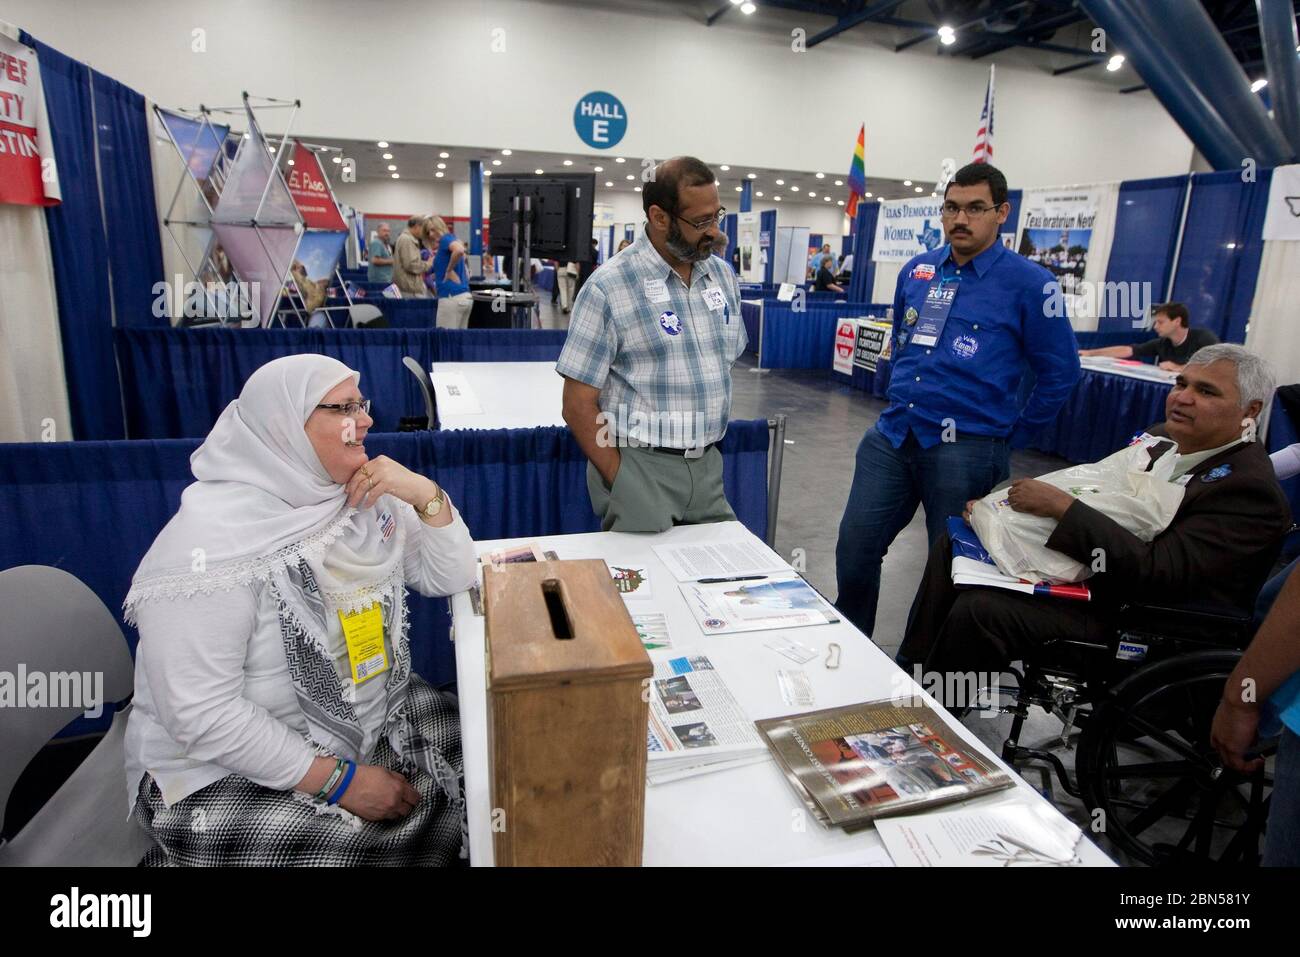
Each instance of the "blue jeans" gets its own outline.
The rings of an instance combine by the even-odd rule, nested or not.
[[[874,628],[883,556],[900,531],[909,523],[919,503],[924,507],[930,546],[944,533],[947,516],[961,515],[968,500],[981,497],[1009,476],[1009,443],[1006,439],[969,436],[923,449],[911,431],[899,450],[874,427],[866,432],[857,450],[855,472],[846,508],[840,526],[836,554],[838,594],[836,608],[864,634],[871,635]]]
[[[1262,865],[1273,867],[1300,867],[1300,738],[1294,731],[1284,727],[1275,760],[1274,777],[1267,822]]]

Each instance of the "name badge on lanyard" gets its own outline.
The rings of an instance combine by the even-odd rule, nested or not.
[[[941,281],[930,283],[927,291],[911,341],[918,346],[930,347],[936,344],[941,336],[956,295],[958,284]]]
[[[366,610],[345,614],[342,610],[338,612],[347,647],[351,676],[354,683],[359,684],[387,670],[389,665],[384,644],[382,607],[377,601]]]

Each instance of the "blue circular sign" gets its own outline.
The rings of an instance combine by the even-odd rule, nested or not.
[[[596,91],[583,96],[577,103],[574,113],[574,127],[579,136],[587,146],[599,149],[609,149],[618,144],[626,133],[627,123],[627,112],[619,99],[608,92]]]

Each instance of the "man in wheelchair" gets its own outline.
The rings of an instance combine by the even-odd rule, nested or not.
[[[1087,602],[981,588],[957,589],[951,581],[951,542],[946,534],[933,546],[897,660],[906,668],[923,663],[926,676],[966,676],[1000,672],[1015,660],[1032,661],[1045,646],[1114,646],[1117,626],[1127,605],[1162,606],[1172,619],[1181,607],[1210,608],[1248,616],[1254,600],[1271,569],[1291,521],[1288,505],[1266,451],[1255,439],[1255,420],[1271,400],[1275,382],[1267,363],[1238,345],[1220,344],[1199,349],[1180,374],[1166,401],[1166,423],[1149,431],[1177,442],[1175,477],[1189,476],[1181,505],[1168,527],[1148,543],[1063,490],[1030,478],[1011,483],[1008,499],[1012,509],[1058,520],[1047,546],[1099,571],[1088,580],[1093,598]],[[950,707],[970,706],[970,701],[944,701]],[[959,680],[942,682],[945,687],[965,687]]]

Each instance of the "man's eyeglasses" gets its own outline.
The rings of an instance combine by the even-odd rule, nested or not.
[[[345,403],[327,404],[318,404],[315,408],[338,411],[348,416],[355,416],[361,412],[369,414],[371,406],[371,399],[363,399],[359,401],[353,401]]]
[[[999,208],[982,203],[975,203],[965,206],[950,202],[945,202],[941,208],[943,217],[951,219],[956,217],[960,213],[965,212],[969,218],[976,218],[984,215]]]
[[[711,227],[721,228],[727,214],[727,210],[723,206],[714,217],[696,222],[691,222],[676,214],[672,214],[675,218],[680,220],[698,231],[705,231]]]

